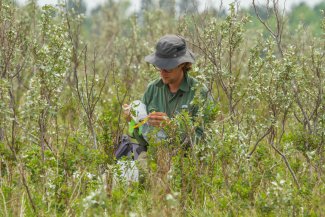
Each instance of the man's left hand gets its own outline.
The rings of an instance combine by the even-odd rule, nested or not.
[[[156,127],[163,127],[167,125],[165,124],[168,124],[170,120],[167,115],[166,113],[162,112],[154,112],[149,114],[149,122],[148,120],[149,125]]]

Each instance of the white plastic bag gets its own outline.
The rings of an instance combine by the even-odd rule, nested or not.
[[[122,161],[117,161],[117,166],[114,170],[113,183],[113,189],[118,183],[122,184],[126,184],[128,185],[134,182],[138,182],[139,180],[139,170],[137,166],[135,161],[131,160],[120,160]]]
[[[134,100],[130,105],[131,112],[131,116],[136,123],[138,123],[143,120],[143,119],[147,117],[146,105],[144,104],[139,100]]]

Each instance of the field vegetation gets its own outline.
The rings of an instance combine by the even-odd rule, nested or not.
[[[26,5],[20,6],[9,0],[0,0],[0,216],[325,216],[325,92],[325,45],[324,36],[325,32],[324,1],[312,7],[302,3],[288,10],[283,10],[284,2],[273,0],[267,5],[259,5],[253,1],[251,8],[241,9],[234,3],[227,8],[208,8],[199,12],[197,1],[152,1],[142,1],[141,11],[129,12],[130,1],[124,0],[117,1],[107,0],[105,4],[87,13],[84,2],[68,2],[64,5],[38,7],[36,1],[30,0]],[[204,113],[193,123],[185,111],[175,118],[174,123],[190,138],[198,124],[205,123],[204,139],[186,151],[179,139],[178,130],[166,129],[171,136],[169,140],[161,143],[152,143],[149,149],[149,175],[145,182],[127,185],[122,182],[112,183],[117,166],[114,151],[122,134],[127,133],[128,126],[122,116],[122,105],[141,98],[148,82],[159,76],[153,67],[144,62],[144,57],[153,51],[156,41],[166,33],[179,34],[185,37],[189,46],[197,55],[197,61],[190,74],[205,84],[213,97],[215,106],[208,114]]]

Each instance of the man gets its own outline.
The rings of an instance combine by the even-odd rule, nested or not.
[[[199,106],[192,102],[196,95],[199,95],[200,101],[200,105],[205,111],[210,109],[212,104],[211,96],[208,93],[208,89],[203,85],[200,86],[197,80],[187,74],[195,60],[194,54],[187,48],[185,40],[181,37],[176,35],[166,35],[161,37],[156,45],[156,49],[154,53],[145,57],[145,61],[152,64],[160,73],[160,78],[151,82],[148,86],[141,101],[145,104],[148,115],[147,118],[148,122],[140,127],[135,128],[133,135],[140,145],[136,150],[140,169],[144,175],[147,173],[147,157],[146,152],[149,140],[147,136],[153,127],[159,130],[156,136],[159,140],[166,138],[163,127],[170,123],[170,119],[176,116],[183,111],[186,110],[193,119],[198,115]],[[196,127],[194,136],[199,139],[203,133],[203,127]],[[124,113],[130,122],[130,110],[125,110]],[[125,103],[124,108],[131,107]],[[183,143],[184,138],[180,139]]]

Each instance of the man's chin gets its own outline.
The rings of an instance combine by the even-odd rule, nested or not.
[[[162,79],[162,81],[165,85],[169,84],[169,80]]]

